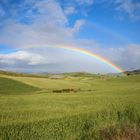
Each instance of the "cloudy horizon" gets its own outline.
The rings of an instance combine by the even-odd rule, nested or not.
[[[139,25],[140,23],[140,2],[137,0],[101,0],[100,2],[96,0],[73,0],[71,1],[65,0],[1,0],[0,4],[0,69],[5,70],[9,70],[21,72],[49,72],[53,73],[57,72],[68,72],[81,71],[97,73],[111,73],[118,72],[117,70],[95,59],[77,52],[67,50],[58,48],[53,48],[53,46],[72,46],[84,49],[103,57],[126,71],[131,70],[140,69],[140,29]]]

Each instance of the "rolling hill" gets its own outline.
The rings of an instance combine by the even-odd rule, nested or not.
[[[26,84],[12,79],[1,77],[0,78],[0,94],[9,94],[13,93],[11,94],[23,93],[30,92],[34,92],[39,90],[39,88],[31,86]]]
[[[93,140],[91,139],[100,140],[132,140],[130,139],[139,140],[140,138],[140,90],[140,74],[134,74],[127,76],[123,76],[93,75],[85,73],[65,73],[63,78],[50,78],[54,75],[42,75],[39,77],[28,75],[25,76],[17,74],[4,73],[0,75],[0,139],[3,140],[40,140]]]

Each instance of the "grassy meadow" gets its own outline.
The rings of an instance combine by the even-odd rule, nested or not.
[[[64,74],[62,78],[54,79],[56,78],[50,78],[46,76],[34,76],[7,74],[1,73],[0,76],[0,140],[139,140],[140,138],[140,74],[131,75],[126,77],[85,74],[80,73],[78,74]]]

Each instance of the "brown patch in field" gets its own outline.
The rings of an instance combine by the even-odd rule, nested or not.
[[[118,128],[111,126],[113,127],[105,128],[99,131],[99,133],[102,139],[107,140],[140,140],[140,128],[138,126],[132,125],[125,125],[123,126]]]

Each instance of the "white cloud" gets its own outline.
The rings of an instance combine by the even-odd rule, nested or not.
[[[73,30],[73,33],[78,32],[82,26],[83,25],[85,24],[85,20],[77,20],[75,23],[75,24],[72,30]]]
[[[55,21],[55,22],[63,25],[63,24],[67,23],[67,19],[66,16],[65,16],[63,11],[59,3],[53,0],[50,0],[46,1],[40,1],[35,3],[34,8],[37,8],[40,15],[43,16],[43,19],[47,18],[46,19],[48,20]]]
[[[64,12],[66,15],[71,15],[76,13],[77,12],[74,6],[67,6],[69,7],[65,7]]]
[[[72,46],[79,46],[90,50],[104,57],[125,69],[136,68],[140,68],[140,62],[139,64],[140,56],[140,46],[136,45],[131,45],[127,47],[123,46],[119,48],[109,48],[101,49],[98,44],[94,40],[82,39],[75,39],[75,34],[78,33],[81,28],[87,22],[82,19],[77,19],[73,25],[69,28],[69,21],[67,16],[74,13],[76,11],[71,7],[63,10],[58,2],[53,0],[45,1],[30,1],[28,12],[24,15],[32,20],[31,24],[24,24],[16,21],[12,19],[5,21],[5,25],[1,31],[0,38],[0,43],[12,45],[12,46],[23,49],[24,46],[25,50],[9,54],[0,54],[0,68],[11,69],[15,68],[19,70],[26,71],[27,69],[32,71],[53,72],[78,71],[101,72],[116,72],[108,66],[107,66],[100,62],[90,58],[89,56],[85,56],[79,53],[75,53],[70,51],[55,49],[52,50],[47,48],[41,48],[41,46],[65,45]],[[95,1],[90,0],[84,1],[86,0],[77,0],[81,4],[91,4]],[[34,46],[34,45],[39,47],[30,49],[29,46]],[[18,9],[14,11],[17,15],[20,9]],[[36,9],[38,13],[33,13],[34,9]],[[123,7],[121,2],[119,6]],[[133,13],[133,11],[129,10]],[[29,3],[29,1],[26,2]]]
[[[68,27],[68,20],[63,9],[61,7],[59,3],[55,1],[50,0],[48,1],[37,1],[33,3],[31,7],[29,5],[30,12],[27,12],[25,15],[31,19],[32,19],[32,23],[30,24],[25,24],[11,20],[10,19],[5,22],[5,25],[2,30],[0,36],[0,43],[7,44],[17,47],[26,46],[37,44],[53,45],[60,44],[67,44],[71,42],[73,42],[75,33],[79,32],[80,27],[84,25],[84,20],[80,19],[77,19],[72,27]],[[32,14],[33,9],[36,9],[37,13]]]
[[[38,54],[25,51],[18,51],[13,53],[7,54],[0,54],[0,64],[13,65],[11,66],[17,65],[17,62],[24,63],[26,63],[26,65],[36,65],[40,64],[47,63],[47,61],[42,56]]]
[[[115,2],[117,6],[116,9],[117,11],[124,12],[130,16],[130,18],[137,20],[140,19],[140,14],[139,16],[140,10],[140,2],[135,2],[132,0],[116,0]]]
[[[108,8],[116,10],[118,12],[117,17],[118,18],[121,20],[127,17],[127,16],[133,20],[137,20],[136,21],[140,19],[140,1],[138,0],[94,0],[93,3],[93,4],[96,3],[103,5],[104,5]]]

